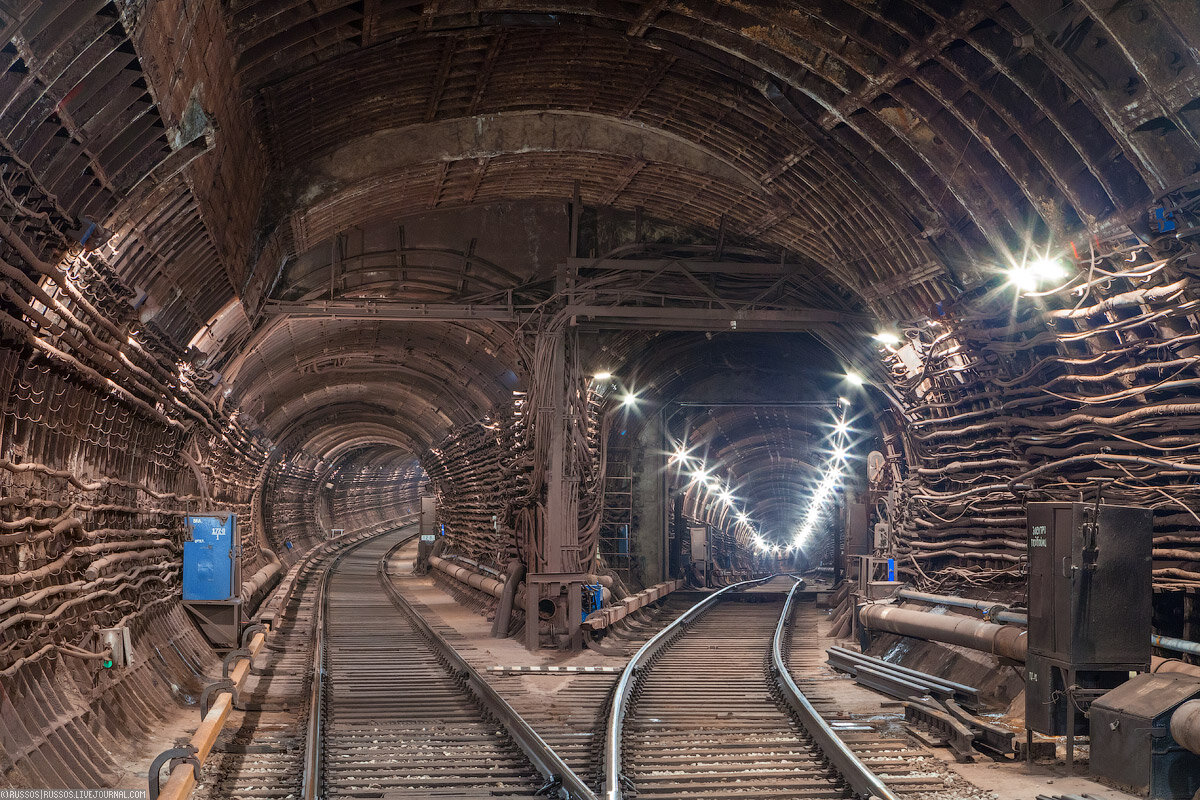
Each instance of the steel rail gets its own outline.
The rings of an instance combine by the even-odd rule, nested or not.
[[[642,646],[628,662],[615,689],[606,730],[605,765],[603,795],[605,800],[621,800],[622,796],[620,784],[621,774],[622,726],[629,702],[644,669],[656,655],[691,623],[717,603],[725,593],[739,591],[772,580],[775,574],[766,577],[732,584],[715,592],[694,605],[678,617]]]
[[[353,533],[326,541],[308,551],[289,570],[288,574],[262,603],[258,612],[252,619],[264,628],[253,636],[247,647],[251,656],[237,658],[229,675],[235,690],[223,689],[214,693],[212,705],[190,740],[198,766],[203,766],[233,709],[234,691],[241,687],[251,670],[252,659],[265,646],[267,632],[278,630],[296,593],[298,585],[319,560],[341,549],[340,556],[374,536],[360,533]],[[177,763],[172,769],[158,796],[162,800],[187,800],[199,782],[199,771],[189,763]]]
[[[324,703],[326,616],[328,602],[327,589],[331,572],[341,559],[340,555],[333,560],[325,570],[319,584],[314,625],[314,652],[310,690],[309,711],[301,789],[302,800],[317,800],[321,781],[321,758],[323,747],[321,735],[323,723],[322,707]]]
[[[434,630],[392,583],[387,572],[387,565],[394,553],[416,536],[416,532],[391,548],[379,559],[378,576],[381,584],[392,603],[408,617],[424,637],[431,643],[450,671],[458,675],[466,687],[495,719],[500,722],[537,771],[545,778],[548,786],[557,786],[559,798],[581,800],[598,800],[594,792],[536,732],[487,682],[457,651],[441,634]]]
[[[833,731],[800,690],[791,675],[783,654],[783,641],[791,619],[796,594],[803,584],[797,583],[790,590],[774,634],[772,646],[772,665],[778,687],[797,715],[801,723],[830,763],[838,772],[857,796],[883,800],[899,800],[898,796],[873,773]]]
[[[322,734],[325,674],[326,624],[328,597],[327,589],[332,572],[350,552],[375,539],[406,527],[413,526],[413,532],[399,544],[405,544],[417,535],[415,521],[410,517],[409,521],[397,528],[381,531],[345,547],[325,566],[318,588],[314,626],[314,650],[309,700],[309,716],[307,725],[301,789],[301,800],[318,800],[321,782],[321,758],[323,750]],[[295,589],[294,583],[286,589],[289,600]],[[358,534],[350,534],[349,539]]]

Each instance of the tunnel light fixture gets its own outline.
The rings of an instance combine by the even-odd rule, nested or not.
[[[845,375],[844,378],[846,382],[853,386],[861,386],[865,383],[863,377],[857,372],[852,370],[848,370]]]
[[[1061,259],[1047,256],[1042,256],[1013,267],[1008,270],[1008,283],[1023,292],[1037,291],[1046,285],[1062,281],[1070,274]]]
[[[627,407],[632,406],[636,403],[638,399],[636,395],[632,393],[626,393],[622,399],[622,404]]]
[[[605,370],[596,372],[593,376],[593,380],[602,382],[610,380],[613,376],[612,372]]]
[[[897,333],[890,331],[882,331],[873,335],[873,339],[883,345],[888,346],[897,346],[902,342],[901,338]]]
[[[848,435],[849,430],[849,423],[844,419],[838,419],[834,426],[834,433],[840,436]]]

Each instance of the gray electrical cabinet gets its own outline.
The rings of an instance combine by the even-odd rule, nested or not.
[[[1054,736],[1088,734],[1087,721],[1082,712],[1096,698],[1128,680],[1131,672],[1147,672],[1150,665],[1152,549],[1152,511],[1146,508],[1102,504],[1053,502],[1028,504],[1029,631],[1026,670],[1026,724],[1029,729]]]
[[[1090,769],[1093,776],[1105,778],[1122,788],[1155,800],[1190,800],[1200,789],[1200,756],[1190,752],[1175,742],[1170,733],[1170,716],[1185,702],[1200,697],[1200,681],[1191,676],[1171,673],[1148,673],[1139,675],[1095,701],[1088,710],[1092,727]]]

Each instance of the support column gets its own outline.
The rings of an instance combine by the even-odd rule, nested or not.
[[[567,634],[571,649],[582,648],[581,588],[587,576],[579,571],[580,555],[578,516],[579,478],[573,444],[570,439],[570,419],[573,366],[575,359],[575,341],[564,330],[545,332],[538,348],[548,347],[550,356],[545,380],[548,387],[543,406],[537,409],[539,426],[548,433],[549,441],[546,454],[545,485],[546,506],[543,552],[537,563],[530,563],[526,583],[526,647],[531,650],[539,648],[539,605],[542,600],[550,599],[556,607],[550,624]]]

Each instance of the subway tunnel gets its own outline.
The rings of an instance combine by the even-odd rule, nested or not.
[[[729,797],[751,789],[765,796],[983,797],[1110,791],[1111,797],[1200,795],[1200,554],[1200,8],[1190,0],[812,0],[793,2],[271,0],[7,0],[0,18],[0,788],[160,790],[170,798],[408,796]],[[456,720],[484,713],[460,739],[433,740],[415,719]],[[1121,732],[1140,725],[1172,741],[1171,759]],[[1134,726],[1133,691],[1174,700]],[[194,594],[215,562],[225,594]],[[779,737],[816,749],[803,765]],[[729,685],[769,686],[737,703]],[[447,753],[428,766],[413,751]]]

